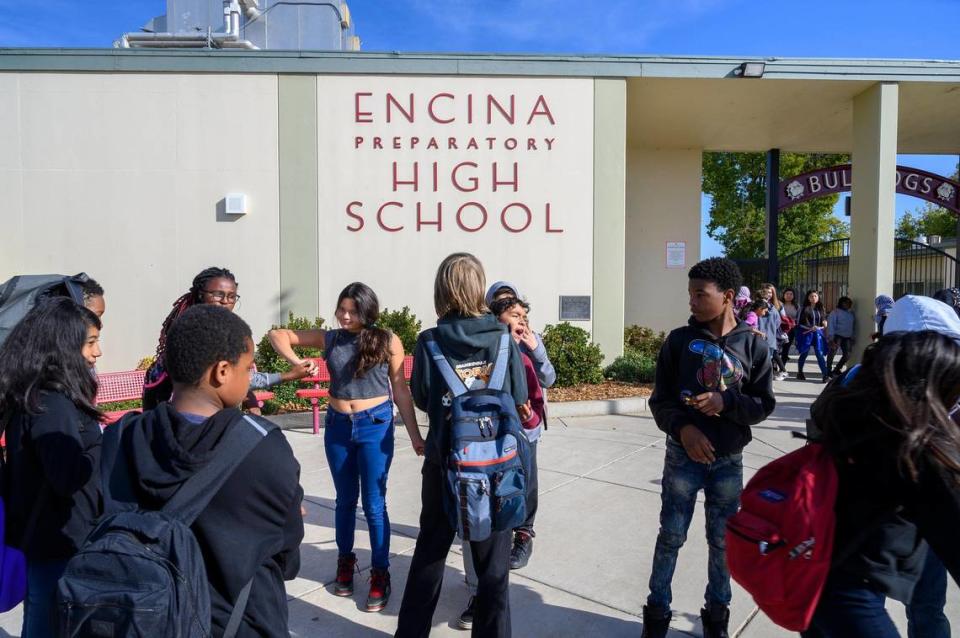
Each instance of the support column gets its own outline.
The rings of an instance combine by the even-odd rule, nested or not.
[[[313,75],[281,75],[279,79],[279,141],[280,281],[281,291],[277,304],[278,316],[273,321],[286,321],[289,312],[312,319],[319,314],[319,265],[318,198],[317,77]]]
[[[779,193],[780,153],[779,149],[771,149],[767,152],[766,171],[766,231],[767,281],[772,283],[779,288],[778,234],[779,230]]]
[[[622,79],[596,79],[594,87],[594,119],[593,302],[593,341],[599,345],[605,356],[605,364],[609,364],[623,352],[623,341],[625,306],[625,175],[626,153],[626,82]]]
[[[898,85],[894,83],[879,83],[856,96],[853,101],[853,131],[850,266],[849,287],[855,306],[857,318],[857,341],[852,360],[858,361],[876,327],[873,320],[874,298],[880,294],[892,295],[894,276],[894,238],[898,103]]]

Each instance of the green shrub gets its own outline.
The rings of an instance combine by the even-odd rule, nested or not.
[[[402,342],[405,353],[412,354],[416,343],[417,338],[422,328],[422,322],[410,310],[409,306],[405,306],[400,310],[396,311],[392,311],[385,309],[381,311],[378,326],[388,329],[398,336]]]
[[[598,345],[591,342],[589,332],[565,322],[560,324],[547,326],[542,335],[545,347],[557,373],[557,386],[572,386],[582,384],[596,384],[604,382],[602,367],[603,355]]]
[[[275,398],[265,403],[263,410],[264,414],[274,414],[281,408],[294,409],[300,408],[305,410],[310,408],[310,401],[295,397],[296,390],[305,387],[301,382],[294,381],[279,384],[268,389],[275,394]],[[289,369],[289,363],[275,352],[269,340],[268,335],[264,335],[257,346],[255,357],[255,363],[259,372],[283,372]],[[324,325],[324,319],[318,316],[312,321],[305,317],[296,317],[291,311],[286,324],[272,328],[286,328],[294,330],[323,329]],[[294,351],[302,358],[316,358],[322,355],[322,349],[301,347],[295,347]]]
[[[656,359],[662,346],[667,336],[665,332],[655,333],[652,329],[645,327],[636,325],[632,325],[625,328],[624,333],[624,341],[625,351],[629,354],[634,354]]]
[[[100,404],[96,407],[103,412],[109,412],[125,410],[137,410],[141,409],[141,399],[134,399],[132,400],[111,402]]]
[[[612,380],[631,383],[652,383],[655,378],[656,358],[633,353],[628,353],[618,358],[604,370],[604,377]]]

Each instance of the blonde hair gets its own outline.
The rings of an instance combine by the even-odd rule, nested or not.
[[[485,301],[485,274],[481,262],[471,253],[454,253],[445,258],[438,268],[435,280],[434,293],[434,303],[438,318],[453,313],[469,317],[479,317],[487,312]]]

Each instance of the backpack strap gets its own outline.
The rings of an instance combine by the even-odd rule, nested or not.
[[[184,483],[164,506],[161,511],[177,518],[187,525],[191,525],[202,512],[239,465],[245,458],[267,435],[276,425],[266,420],[258,420],[248,415],[243,415],[231,424],[223,440],[216,448],[216,452],[210,461]]]
[[[238,631],[242,617],[248,601],[254,578],[247,582],[239,594],[234,606],[223,634],[223,638],[234,638]]]
[[[461,396],[466,393],[468,389],[449,363],[440,348],[438,343],[434,340],[431,333],[425,341],[426,346],[448,388],[455,397]]]
[[[501,391],[505,382],[506,373],[509,361],[509,341],[511,337],[509,333],[503,333],[500,338],[499,344],[494,366],[487,388],[495,390]]]

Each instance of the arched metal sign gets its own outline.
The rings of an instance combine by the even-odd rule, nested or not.
[[[782,211],[790,207],[815,198],[852,190],[852,173],[850,163],[831,167],[818,169],[779,181],[778,192],[778,211]],[[896,192],[917,197],[938,205],[960,216],[960,183],[944,177],[923,170],[905,166],[896,166]]]

